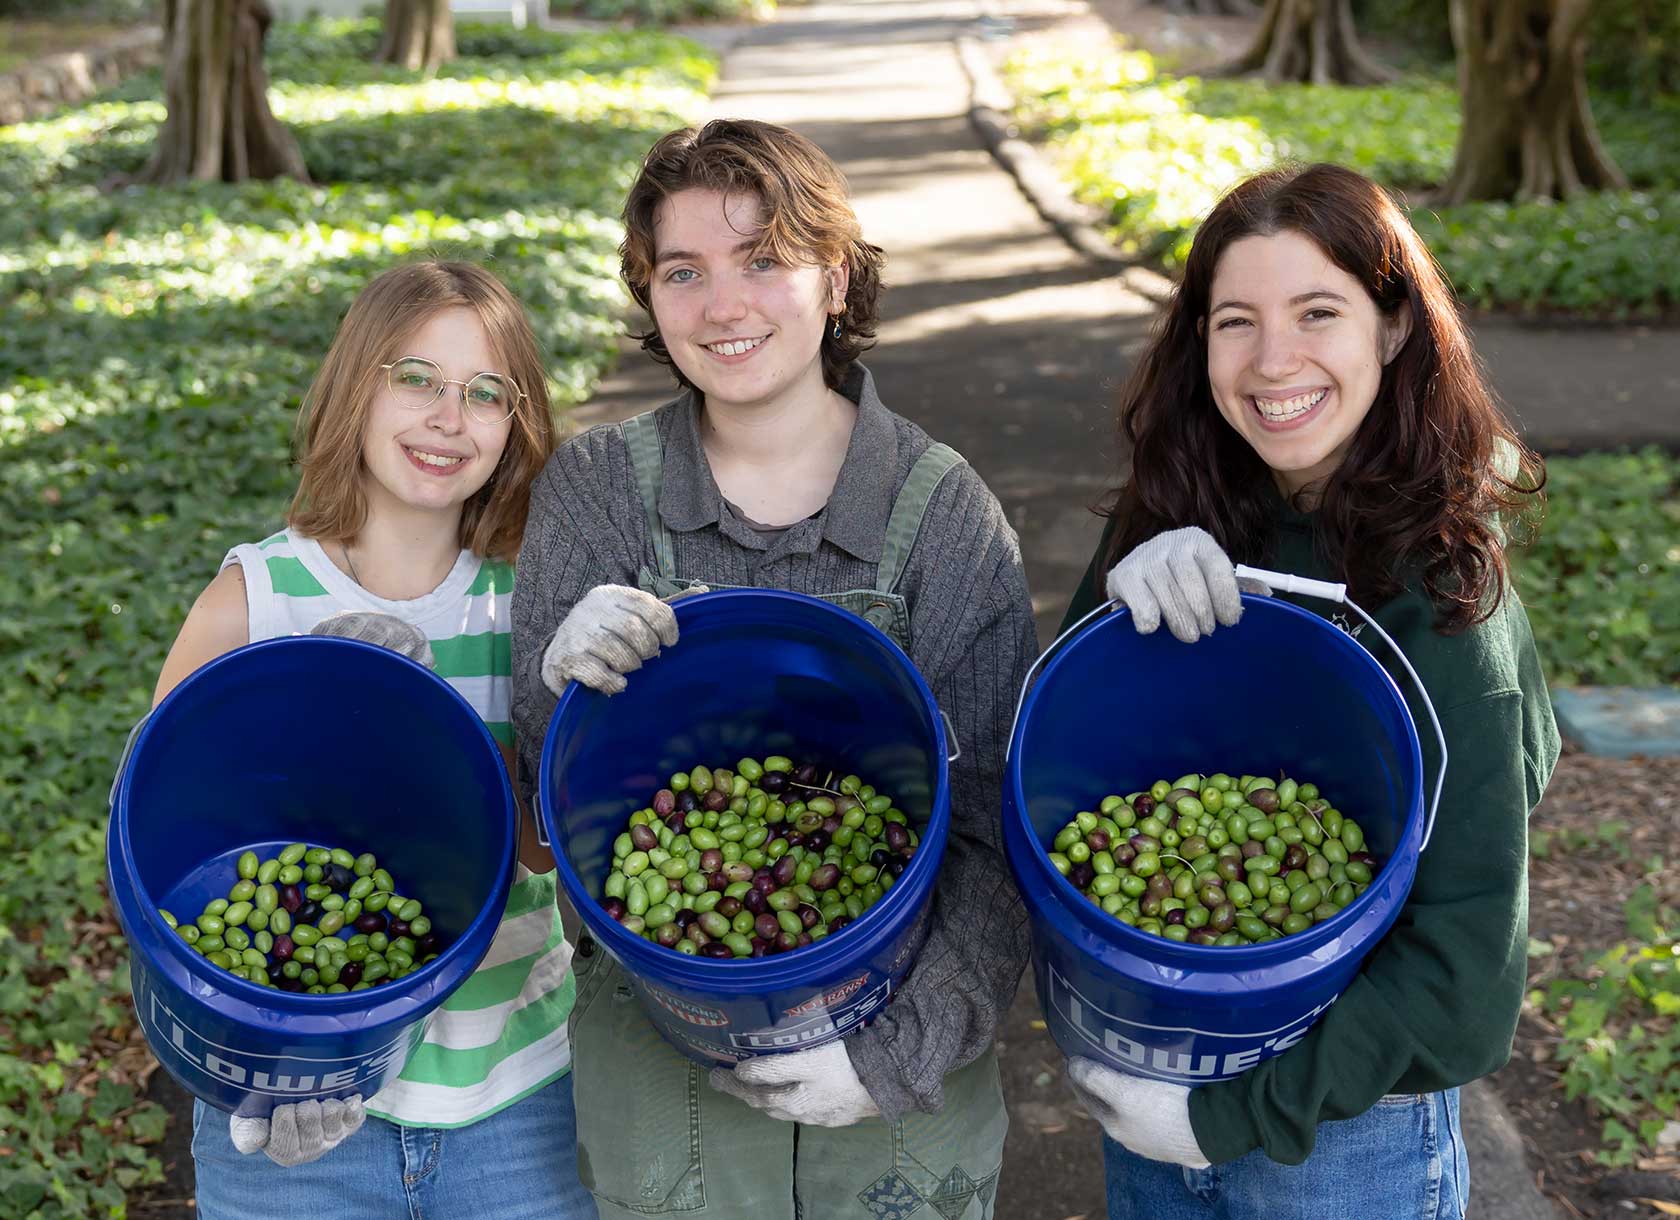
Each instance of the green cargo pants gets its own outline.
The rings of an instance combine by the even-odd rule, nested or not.
[[[876,1118],[838,1129],[776,1121],[708,1085],[705,1069],[669,1046],[650,1023],[615,962],[596,946],[592,955],[573,958],[579,988],[571,1026],[580,1177],[596,1197],[602,1220],[671,1215],[699,1220],[901,1220],[915,1212],[920,1220],[991,1220],[1007,1122],[996,1058],[992,1050],[945,1078],[945,1107],[936,1115],[913,1113],[893,1124]]]

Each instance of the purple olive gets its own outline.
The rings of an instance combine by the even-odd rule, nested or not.
[[[1132,808],[1139,819],[1150,817],[1155,809],[1157,803],[1152,795],[1148,793],[1142,793],[1133,801]]]
[[[1214,884],[1210,880],[1201,886],[1198,896],[1202,904],[1211,910],[1220,905],[1226,900],[1223,888],[1218,885]]]
[[[797,909],[798,916],[805,929],[809,929],[821,922],[821,915],[817,908],[808,904],[801,904]]]
[[[759,788],[768,795],[775,796],[785,791],[788,783],[788,778],[785,773],[771,771],[764,773],[758,783]]]
[[[717,872],[722,866],[724,862],[723,854],[720,849],[714,848],[700,852],[700,868],[703,873],[709,874]]]
[[[804,786],[810,786],[816,783],[817,777],[817,769],[815,765],[810,763],[805,763],[798,766],[793,773],[793,781]]]
[[[1276,812],[1280,804],[1280,800],[1276,791],[1269,788],[1258,788],[1246,795],[1246,802],[1266,815],[1270,815]]]
[[[698,918],[698,913],[690,909],[684,908],[676,912],[674,922],[679,928],[686,931]]]
[[[682,834],[687,828],[686,815],[678,809],[664,819],[665,824],[671,831],[673,835]]]
[[[896,857],[889,860],[886,866],[887,871],[896,879],[901,876],[910,863],[910,859],[903,857]]]
[[[1098,827],[1087,834],[1085,840],[1090,849],[1094,852],[1108,849],[1111,841],[1107,832]]]
[[[1185,923],[1185,912],[1181,909],[1174,909],[1166,913],[1164,922],[1169,925],[1178,925]]]
[[[725,917],[732,920],[744,908],[740,899],[733,897],[726,897],[719,901],[714,910]]]
[[[891,858],[885,849],[876,849],[871,855],[868,862],[872,864],[878,869],[884,867],[887,862]]]
[[[288,913],[295,914],[303,904],[303,897],[300,889],[296,884],[283,886],[279,892],[279,903]]]
[[[1138,854],[1137,850],[1130,845],[1129,841],[1116,846],[1111,853],[1116,865],[1121,868],[1125,868],[1131,864]]]
[[[744,908],[752,914],[757,915],[768,909],[766,890],[759,888],[756,882],[754,888],[749,889],[741,898]]]
[[[733,951],[721,941],[714,940],[700,947],[700,954],[708,958],[717,959],[725,959],[733,957]]]
[[[1172,896],[1173,884],[1166,874],[1157,872],[1146,881],[1146,891],[1149,895],[1163,900]]]
[[[271,982],[276,982],[283,976],[282,972],[283,962],[278,960],[272,962],[267,966],[266,973]]]
[[[719,892],[725,891],[730,883],[722,868],[706,875],[707,888],[712,891]]]
[[[774,942],[778,952],[787,952],[800,947],[799,938],[792,933],[785,931],[779,931]]]
[[[677,810],[677,801],[676,794],[671,789],[662,788],[654,795],[652,807],[657,815],[664,819]]]
[[[890,849],[897,851],[908,845],[909,837],[907,829],[902,825],[896,822],[888,822],[885,827],[885,841]]]
[[[761,958],[770,955],[771,950],[768,944],[756,938],[752,939],[750,957],[755,958]]]
[[[766,912],[757,916],[754,926],[757,935],[767,941],[774,939],[781,930],[779,923],[775,915]]]
[[[808,932],[802,930],[797,937],[797,946],[802,947],[808,946],[813,942]]]
[[[704,794],[701,803],[704,809],[715,812],[725,809],[728,805],[730,799],[728,793],[723,790],[715,788]]]
[[[324,911],[317,901],[306,901],[299,907],[294,916],[294,922],[299,923],[316,924]]]
[[[1254,839],[1248,839],[1241,845],[1240,850],[1243,859],[1252,859],[1263,853],[1264,847],[1262,843]]]
[[[269,956],[282,963],[291,959],[295,946],[290,934],[283,933],[274,936]]]
[[[363,969],[363,963],[356,961],[347,961],[340,969],[338,981],[346,987],[352,987],[361,980]]]
[[[342,892],[348,890],[354,883],[356,878],[351,869],[336,863],[330,863],[323,868],[323,883],[336,892]]]
[[[1286,871],[1304,868],[1310,854],[1305,846],[1298,843],[1289,845],[1286,849],[1282,864]]]
[[[676,809],[685,814],[697,810],[699,803],[698,798],[690,789],[676,795]]]
[[[1134,833],[1128,840],[1129,845],[1139,854],[1159,852],[1160,844],[1156,838],[1140,833]]]
[[[1095,870],[1088,860],[1072,864],[1067,879],[1078,889],[1083,891],[1089,887],[1095,876]]]
[[[832,889],[838,882],[840,878],[840,870],[837,864],[831,863],[824,863],[815,868],[810,875],[808,883],[813,890],[820,892]]]
[[[850,916],[842,914],[835,917],[829,924],[829,934],[831,935],[837,932],[849,924],[851,920]]]
[[[416,961],[441,951],[443,944],[441,937],[436,931],[430,931],[416,941]]]
[[[820,828],[809,833],[805,839],[805,846],[808,851],[821,853],[831,842],[831,831]]]
[[[1204,927],[1193,931],[1188,935],[1187,940],[1192,943],[1204,946],[1210,946],[1217,943],[1218,935],[1208,928]]]
[[[674,948],[676,944],[682,937],[682,928],[674,922],[662,924],[655,932],[655,942],[666,948]]]
[[[787,843],[789,851],[793,849],[804,845],[804,836],[796,830],[788,830],[785,835],[785,839]]]
[[[287,978],[283,976],[275,982],[278,989],[292,993],[302,992],[305,988],[300,979]]]
[[[653,829],[644,824],[639,824],[631,828],[630,835],[633,846],[637,850],[647,852],[659,847],[658,837]]]
[[[797,874],[798,863],[789,855],[784,855],[777,860],[773,870],[774,879],[779,886],[786,886],[793,884]]]
[[[1243,871],[1241,863],[1241,856],[1221,855],[1215,865],[1215,872],[1223,880],[1227,882],[1233,882],[1241,879]]]
[[[391,940],[410,935],[410,924],[406,921],[393,917],[388,920],[387,933]]]
[[[372,912],[365,912],[358,916],[354,923],[354,927],[358,933],[369,935],[384,931],[386,926],[386,918],[382,913]],[[610,898],[608,902],[619,901]]]
[[[854,795],[844,794],[835,800],[835,814],[842,817],[853,809],[858,807],[860,803]]]

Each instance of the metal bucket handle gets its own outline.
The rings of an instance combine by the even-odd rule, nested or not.
[[[1440,748],[1440,762],[1420,850],[1426,850],[1432,837],[1443,787],[1448,755],[1445,737],[1428,693],[1409,660],[1393,640],[1369,614],[1347,597],[1345,584],[1328,582],[1237,564],[1234,572],[1238,578],[1259,581],[1275,592],[1296,593],[1346,605],[1380,636],[1400,662],[1411,679],[1427,712]],[[1067,640],[1093,619],[1124,604],[1118,598],[1096,606],[1062,633],[1030,666],[1017,700],[1008,741],[1013,745],[1026,696],[1041,667]]]

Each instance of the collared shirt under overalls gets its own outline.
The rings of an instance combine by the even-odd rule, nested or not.
[[[572,1030],[575,1073],[617,1083],[622,1104],[609,1113],[579,1113],[579,1169],[606,1218],[673,1215],[708,1220],[787,1216],[805,1220],[901,1220],[931,1199],[949,1220],[983,1220],[991,1216],[1007,1123],[995,1055],[991,1050],[946,1078],[946,1105],[939,1115],[912,1114],[892,1124],[874,1118],[838,1130],[777,1121],[710,1087],[701,1068],[668,1046],[646,1018],[615,964],[596,948],[578,958],[579,994]],[[863,617],[909,652],[911,611],[897,587],[929,503],[942,478],[962,460],[955,451],[935,443],[915,463],[892,504],[874,586],[815,594]],[[660,513],[666,462],[653,412],[620,424],[629,451],[655,555],[655,567],[642,566],[637,581],[648,592],[666,598],[696,585],[729,588],[705,572],[677,572],[670,524]],[[865,514],[845,515],[846,505],[830,501],[824,535],[845,538]],[[690,501],[677,507],[699,515],[710,510]],[[786,533],[768,542],[772,551],[786,539]]]

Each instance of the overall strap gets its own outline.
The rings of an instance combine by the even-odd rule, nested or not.
[[[881,560],[877,571],[876,592],[892,593],[901,578],[933,494],[946,474],[964,460],[960,454],[944,444],[935,442],[918,459],[896,497],[887,527]]]
[[[659,575],[668,579],[676,578],[672,540],[659,515],[658,505],[662,483],[663,456],[655,413],[650,411],[621,422],[619,426],[628,448],[638,490],[644,509]]]

